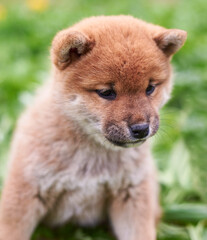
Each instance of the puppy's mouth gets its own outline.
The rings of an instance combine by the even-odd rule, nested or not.
[[[132,147],[140,145],[146,141],[146,139],[142,139],[135,141],[127,142],[115,141],[108,138],[106,139],[111,143],[116,146],[125,148]]]

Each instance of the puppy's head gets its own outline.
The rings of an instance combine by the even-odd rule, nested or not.
[[[186,40],[186,32],[181,30],[173,29],[168,30],[164,28],[147,23],[129,16],[119,16],[115,17],[95,17],[84,20],[76,25],[57,34],[52,45],[51,54],[55,72],[56,91],[61,104],[61,107],[68,116],[75,121],[82,131],[104,144],[112,144],[125,147],[141,143],[151,136],[155,134],[159,126],[159,119],[158,112],[160,108],[169,98],[171,89],[171,71],[170,62],[172,55],[180,49]]]

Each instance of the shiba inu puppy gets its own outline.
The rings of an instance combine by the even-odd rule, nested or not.
[[[156,178],[156,174],[147,139],[154,135],[157,131],[159,126],[159,110],[169,98],[171,89],[171,70],[170,61],[173,54],[181,48],[186,39],[186,31],[174,29],[167,29],[147,23],[129,16],[101,16],[88,18],[73,26],[58,33],[52,42],[51,53],[51,58],[53,65],[51,80],[43,87],[32,106],[23,114],[18,123],[13,142],[10,165],[1,200],[0,213],[0,240],[29,240],[37,224],[42,221],[53,226],[62,224],[70,221],[83,225],[95,225],[108,216],[115,234],[118,240],[154,240],[156,236],[156,220],[159,216],[158,189]]]

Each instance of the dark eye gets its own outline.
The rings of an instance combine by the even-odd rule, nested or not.
[[[103,89],[101,90],[96,90],[96,93],[101,97],[108,100],[114,100],[116,97],[116,92],[112,89],[106,89],[108,90]]]
[[[146,94],[149,96],[150,95],[154,92],[155,88],[155,86],[150,84],[149,85],[146,90]]]

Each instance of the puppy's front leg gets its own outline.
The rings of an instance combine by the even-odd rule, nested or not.
[[[151,179],[147,179],[137,186],[130,186],[126,189],[123,189],[113,200],[110,210],[110,215],[113,227],[118,240],[156,240],[156,220],[158,216],[159,208],[157,201],[157,195],[155,189],[152,184]]]
[[[40,199],[36,190],[32,185],[24,180],[22,174],[13,172],[10,175],[5,185],[4,190],[2,196],[0,207],[0,240],[29,240],[32,233],[38,222],[45,213],[46,211],[44,204]]]

